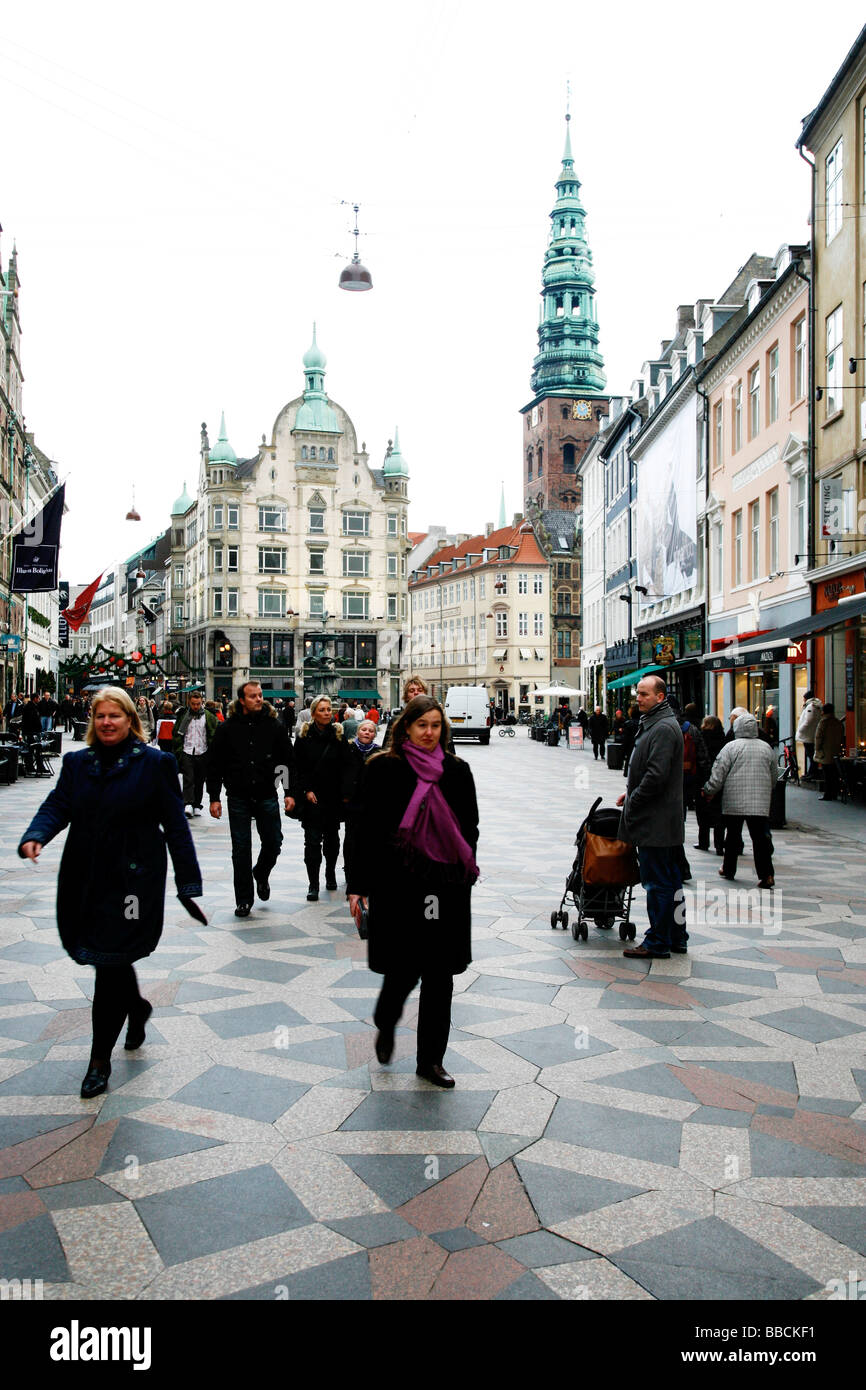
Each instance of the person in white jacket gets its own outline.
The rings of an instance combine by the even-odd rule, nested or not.
[[[725,824],[725,842],[723,864],[719,871],[721,877],[733,880],[736,875],[737,859],[743,848],[741,834],[744,819],[748,825],[760,889],[774,888],[773,847],[769,823],[770,803],[778,772],[776,754],[769,744],[759,739],[757,719],[750,714],[743,714],[733,722],[734,740],[723,747],[714,761],[711,773],[703,788],[703,794],[710,798],[722,792],[722,812]]]
[[[823,711],[822,701],[814,697],[813,690],[806,690],[803,696],[803,705],[795,736],[797,741],[803,743],[804,753],[804,777],[813,777],[815,733]]]

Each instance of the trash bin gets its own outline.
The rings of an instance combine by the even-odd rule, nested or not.
[[[612,770],[621,771],[624,765],[625,749],[623,744],[614,742],[608,742],[606,749],[606,758],[608,768]]]
[[[769,818],[770,829],[779,829],[784,828],[786,821],[786,811],[785,802],[786,780],[778,779],[772,791]]]
[[[51,754],[58,756],[62,755],[62,731],[56,730],[43,734],[42,739],[43,743]]]
[[[558,747],[560,734],[558,728],[553,727],[548,729],[546,738],[547,746]]]

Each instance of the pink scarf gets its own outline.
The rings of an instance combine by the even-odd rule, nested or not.
[[[463,835],[456,817],[441,792],[439,785],[444,765],[444,754],[440,744],[428,752],[407,740],[401,750],[418,779],[397,833],[398,841],[412,854],[417,853],[438,866],[447,865],[460,869],[460,879],[473,884],[479,875],[473,852]]]

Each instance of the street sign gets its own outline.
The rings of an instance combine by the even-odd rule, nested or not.
[[[16,653],[20,652],[21,646],[21,639],[19,635],[4,634],[6,635],[0,635],[0,647],[4,648],[11,653]]]

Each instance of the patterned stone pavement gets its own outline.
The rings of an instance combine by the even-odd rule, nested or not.
[[[447,1094],[415,1078],[412,999],[388,1069],[375,1062],[371,1014],[378,986],[339,893],[307,905],[299,828],[288,820],[271,899],[243,922],[234,917],[227,824],[204,817],[192,823],[206,883],[207,929],[194,925],[171,896],[161,949],[139,968],[144,991],[156,1005],[145,1045],[134,1055],[116,1050],[109,1092],[88,1103],[77,1096],[88,1055],[91,972],[70,962],[58,943],[53,910],[59,841],[32,867],[14,856],[18,838],[50,782],[22,781],[0,794],[0,1278],[42,1279],[45,1299],[820,1300],[866,1262],[866,909],[862,810],[848,808],[828,826],[776,832],[776,895],[756,894],[752,860],[743,859],[737,883],[720,885],[717,858],[691,850],[690,954],[651,964],[623,959],[618,933],[591,928],[587,944],[549,926],[572,861],[575,828],[597,793],[611,805],[623,780],[586,754],[532,744],[521,729],[515,738],[459,748],[475,771],[481,809],[480,882],[474,893],[475,961],[456,984],[448,1065],[459,1084]],[[817,817],[812,794],[789,794],[789,816]],[[640,938],[646,910],[638,888],[632,913]]]

